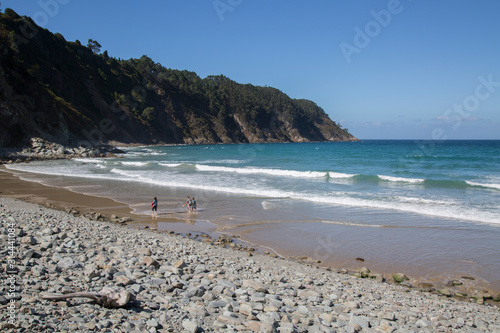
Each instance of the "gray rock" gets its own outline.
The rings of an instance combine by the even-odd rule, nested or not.
[[[349,326],[354,328],[357,325],[363,329],[367,329],[370,328],[370,322],[368,317],[362,316],[351,315],[349,322]],[[358,329],[355,330],[358,331]]]
[[[185,260],[178,260],[178,261],[174,263],[173,267],[180,269],[186,268],[187,266],[187,264],[183,261]]]
[[[132,272],[130,276],[131,276],[132,279],[139,280],[147,276],[148,275],[144,272],[140,271],[136,271]]]
[[[252,315],[252,308],[249,304],[245,304],[245,303],[240,305],[239,312],[247,316]]]
[[[267,323],[262,323],[260,327],[260,332],[265,333],[275,333],[276,331],[275,325]]]
[[[395,314],[392,312],[381,312],[378,314],[378,318],[390,321],[395,321],[396,319]]]
[[[192,320],[187,319],[182,322],[182,327],[187,331],[190,333],[194,333],[198,332],[200,328],[199,328],[198,324],[192,321]]]
[[[37,243],[37,239],[32,236],[26,236],[21,238],[21,243],[26,244],[32,245],[36,245]]]
[[[244,280],[242,286],[242,288],[246,289],[251,288],[260,293],[267,293],[267,289],[262,285],[252,280]]]
[[[79,262],[75,260],[70,257],[65,257],[58,262],[57,267],[62,270],[71,269],[81,268],[82,266],[83,265]]]
[[[144,290],[143,286],[139,284],[134,284],[130,286],[130,290],[134,291],[133,292],[133,293],[138,294],[143,290]]]
[[[53,243],[48,241],[45,241],[41,242],[41,243],[39,247],[40,251],[43,251],[44,252],[53,247]]]
[[[115,280],[117,284],[122,284],[120,285],[126,286],[130,285],[135,284],[135,281],[123,275],[118,275],[120,276],[115,276]]]
[[[242,322],[239,318],[231,316],[221,315],[216,319],[220,322],[224,324],[228,324],[233,326],[237,326],[242,324]]]
[[[211,292],[205,292],[203,296],[202,295],[203,300],[208,301],[212,301],[216,299],[216,296]]]
[[[31,271],[34,276],[39,277],[48,273],[47,269],[44,266],[38,265],[31,267]]]
[[[371,271],[366,267],[362,267],[359,272],[361,278],[368,278],[370,277],[370,273]]]
[[[194,273],[197,274],[208,272],[207,271],[206,265],[197,265],[195,268]]]
[[[120,225],[93,221],[6,198],[0,196],[0,218],[7,221],[10,216],[19,225],[27,242],[19,244],[21,255],[17,264],[19,278],[16,285],[22,292],[16,294],[18,328],[6,327],[7,312],[0,311],[0,329],[33,332],[49,329],[56,331],[76,331],[184,332],[211,331],[236,332],[358,332],[477,331],[496,332],[500,316],[496,307],[409,290],[390,284],[375,283],[374,279],[366,280],[288,261],[277,262],[269,257],[262,257],[257,253],[251,258],[235,250],[217,248],[172,234],[162,234],[155,231],[137,230]],[[96,292],[106,285],[122,285],[137,299],[121,309],[105,309],[84,299],[56,302],[40,301],[40,294],[86,291]],[[0,305],[6,307],[10,303],[5,287],[0,292]],[[484,302],[493,296],[485,290],[472,295]],[[162,266],[146,265],[142,258],[153,257]],[[5,240],[5,229],[0,228],[0,239]],[[51,242],[44,252],[40,250],[44,242]],[[455,294],[461,289],[454,286],[449,290]],[[29,237],[36,238],[38,244],[32,245]],[[9,205],[20,209],[6,209]]]
[[[400,283],[404,281],[410,279],[403,273],[395,273],[397,274],[393,274],[393,278],[396,283]]]
[[[42,230],[42,234],[45,235],[51,235],[53,234],[53,230],[50,228],[46,228]]]
[[[223,280],[219,280],[218,283],[221,286],[227,288],[232,288],[237,289],[238,287],[233,283],[229,281]]]
[[[160,267],[160,263],[158,261],[151,257],[147,256],[142,259],[142,262],[148,267],[152,266],[153,267],[158,268]]]
[[[187,307],[186,310],[193,316],[198,317],[202,317],[202,318],[209,315],[209,314],[205,309],[205,308],[201,306],[198,306],[194,307]]]
[[[358,302],[352,301],[350,301],[345,303],[345,306],[351,309],[358,309],[360,308],[360,304]]]
[[[202,297],[204,295],[205,291],[206,290],[202,287],[193,287],[186,292],[186,296],[190,298],[194,296],[198,297]]]
[[[418,319],[420,320],[416,321],[415,325],[420,328],[424,328],[428,327],[432,325],[429,321],[422,319]]]
[[[146,326],[148,327],[152,327],[156,328],[159,327],[159,324],[157,320],[153,318],[151,319],[150,319],[146,322]]]
[[[85,266],[84,271],[84,275],[88,276],[91,279],[95,277],[101,276],[97,269],[94,265],[87,265],[89,266]]]
[[[149,248],[141,248],[137,250],[137,254],[141,255],[150,256],[152,255],[151,249]],[[117,218],[116,216],[115,219]]]
[[[208,307],[211,308],[218,308],[225,307],[227,304],[228,303],[223,300],[219,300],[217,301],[213,301],[209,302]]]
[[[444,296],[448,296],[448,297],[452,296],[452,291],[451,293],[450,289],[446,288],[444,289],[442,289],[438,290],[438,293]]]

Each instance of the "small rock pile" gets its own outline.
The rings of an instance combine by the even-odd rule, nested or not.
[[[340,274],[294,262],[257,254],[250,256],[243,252],[215,246],[173,234],[133,229],[117,224],[95,221],[12,199],[0,198],[1,240],[4,245],[15,236],[16,250],[14,269],[9,266],[9,249],[2,249],[0,277],[4,281],[15,276],[16,291],[14,297],[9,293],[9,283],[3,283],[0,288],[0,330],[23,332],[288,332],[500,332],[500,313],[496,306],[463,302],[433,294],[409,290],[403,287]],[[47,293],[97,292],[105,287],[122,287],[134,296],[125,307],[112,309],[105,308],[88,299],[77,298],[61,301],[42,300],[41,296]],[[11,304],[15,304],[14,321],[9,310]]]
[[[4,163],[21,162],[25,162],[33,160],[41,160],[64,159],[83,157],[116,157],[116,154],[124,152],[112,147],[104,145],[92,147],[66,147],[60,144],[47,141],[40,138],[31,138],[30,142],[30,146],[21,150],[4,148],[0,150],[0,162]]]
[[[73,215],[75,217],[84,217],[90,220],[95,221],[99,221],[103,222],[105,221],[114,223],[125,224],[129,222],[133,221],[133,219],[129,217],[118,217],[117,215],[113,214],[108,218],[100,213],[91,211],[81,211],[77,209],[73,208],[66,208],[64,211],[69,214]],[[49,208],[56,208],[49,204],[45,204]]]

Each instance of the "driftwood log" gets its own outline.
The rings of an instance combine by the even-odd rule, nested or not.
[[[93,299],[98,304],[104,307],[109,308],[117,308],[124,307],[132,298],[130,293],[124,289],[120,289],[108,287],[104,287],[99,293],[83,292],[72,293],[66,294],[47,294],[42,296],[42,299],[55,301],[78,297],[87,298]]]

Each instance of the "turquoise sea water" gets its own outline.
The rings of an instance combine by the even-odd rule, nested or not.
[[[124,158],[110,159],[81,159],[12,165],[10,169],[34,173],[33,178],[77,191],[108,196],[129,204],[137,214],[148,214],[150,198],[159,196],[161,216],[182,218],[191,222],[212,223],[221,231],[239,235],[245,240],[273,248],[280,253],[318,258],[324,262],[346,266],[354,266],[353,258],[362,257],[381,270],[404,270],[430,280],[469,274],[495,288],[500,286],[499,269],[484,268],[493,265],[500,267],[500,164],[500,141],[367,141],[360,142],[170,146],[128,148]],[[197,197],[199,212],[188,216],[181,207],[186,194]]]

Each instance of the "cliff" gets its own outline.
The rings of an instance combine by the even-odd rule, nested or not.
[[[237,83],[223,76],[210,76],[203,79],[193,72],[169,69],[144,56],[139,59],[121,60],[109,56],[105,50],[101,55],[98,50],[82,45],[79,41],[67,42],[61,34],[54,34],[38,26],[29,18],[20,16],[10,9],[6,9],[5,14],[0,13],[0,146],[9,147],[26,145],[32,137],[37,137],[68,146],[93,146],[111,141],[146,144],[173,143],[301,142],[316,141],[349,141],[357,139],[330,119],[324,111],[312,101],[292,99],[277,89]]]

